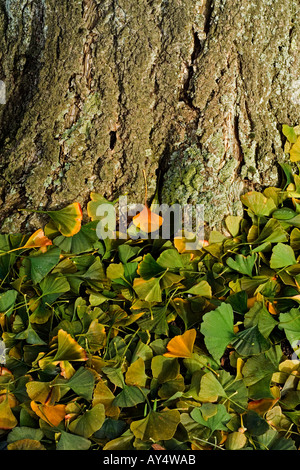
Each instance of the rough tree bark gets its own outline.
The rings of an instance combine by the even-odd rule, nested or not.
[[[131,201],[142,202],[144,191],[142,168],[146,170],[149,196],[154,194],[159,171],[161,201],[167,203],[205,203],[205,221],[209,227],[220,227],[225,215],[241,213],[239,195],[249,189],[278,184],[278,163],[288,157],[283,153],[282,124],[299,124],[300,88],[300,53],[299,0],[126,0],[0,0],[0,78],[6,85],[6,104],[0,106],[0,222],[3,231],[30,230],[40,225],[39,217],[16,212],[18,208],[58,208],[76,200],[85,207],[91,191],[99,192],[110,198],[126,193]]]

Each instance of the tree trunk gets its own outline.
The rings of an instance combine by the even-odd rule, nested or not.
[[[226,214],[241,214],[240,194],[250,189],[279,183],[278,162],[287,158],[283,151],[282,124],[298,125],[300,98],[300,57],[297,46],[300,40],[299,0],[213,0],[7,0],[0,0],[0,78],[6,85],[6,105],[0,104],[0,221],[3,231],[31,230],[41,223],[40,216],[17,212],[18,208],[55,209],[77,200],[85,208],[91,190],[111,198],[127,193],[130,201],[142,202],[144,193],[142,169],[146,170],[149,196],[154,194],[159,173],[161,203],[204,203],[207,226],[220,228]]]

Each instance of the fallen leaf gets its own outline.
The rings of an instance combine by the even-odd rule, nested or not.
[[[42,252],[45,252],[47,246],[52,245],[52,241],[48,238],[45,235],[43,230],[42,229],[38,229],[37,231],[33,233],[27,241],[24,247],[28,248],[30,247],[35,248],[39,247]]]
[[[40,404],[32,400],[30,404],[32,409],[36,414],[38,416],[49,424],[55,427],[59,425],[64,418],[66,414],[66,406],[61,404],[55,405]]]
[[[182,335],[178,335],[171,339],[167,345],[167,352],[163,355],[166,357],[181,357],[188,358],[192,356],[194,344],[196,337],[196,329],[192,329],[187,331]]]

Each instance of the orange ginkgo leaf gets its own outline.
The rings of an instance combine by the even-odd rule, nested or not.
[[[248,405],[248,410],[250,410],[254,411],[260,415],[262,416],[274,406],[277,402],[279,398],[262,398],[264,399],[254,400],[249,402]]]
[[[176,336],[169,341],[167,345],[167,352],[163,355],[166,357],[179,357],[188,358],[192,356],[194,344],[196,337],[196,329],[191,329],[180,335]]]
[[[147,184],[145,171],[143,170],[144,179],[145,183],[145,203],[143,208],[141,212],[134,216],[132,220],[133,224],[143,232],[148,233],[154,232],[159,229],[163,222],[163,218],[158,214],[157,214],[150,209],[147,204]]]
[[[143,209],[140,213],[133,217],[132,221],[135,226],[145,233],[150,233],[155,231],[159,229],[163,222],[163,218],[159,215],[151,211],[150,210],[145,204]]]
[[[32,400],[30,404],[32,409],[36,414],[38,416],[43,420],[52,426],[58,426],[64,418],[66,414],[66,406],[61,404],[55,405],[41,404]]]
[[[37,231],[33,233],[27,241],[24,247],[28,248],[30,247],[35,248],[40,247],[41,252],[45,252],[47,246],[52,245],[52,241],[48,238],[45,235],[43,230],[42,229],[38,229]]]

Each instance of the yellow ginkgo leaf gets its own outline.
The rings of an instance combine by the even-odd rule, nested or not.
[[[296,162],[300,160],[300,137],[298,137],[296,141],[291,148],[290,153],[290,158],[292,162]]]
[[[163,355],[166,357],[180,357],[187,358],[192,356],[194,344],[196,337],[196,329],[189,329],[184,334],[176,336],[170,340],[167,346],[167,352]]]
[[[31,407],[34,412],[43,420],[52,426],[58,426],[64,418],[66,414],[66,406],[61,404],[54,405],[41,404],[31,400]]]
[[[77,201],[60,210],[54,211],[48,211],[46,212],[51,218],[54,223],[63,236],[68,237],[73,236],[80,231],[83,213],[80,205]]]
[[[8,430],[14,428],[19,423],[11,410],[10,405],[8,399],[5,399],[0,405],[0,429],[3,430]]]
[[[198,239],[195,234],[186,231],[183,233],[179,234],[174,237],[174,245],[178,252],[181,253],[186,253],[188,252],[196,254],[204,247],[209,245],[208,241],[204,239]],[[192,249],[190,248],[193,247]]]
[[[77,342],[71,335],[62,329],[58,331],[57,339],[58,343],[58,348],[55,357],[53,358],[53,362],[68,361],[87,361],[87,355],[85,351]]]

